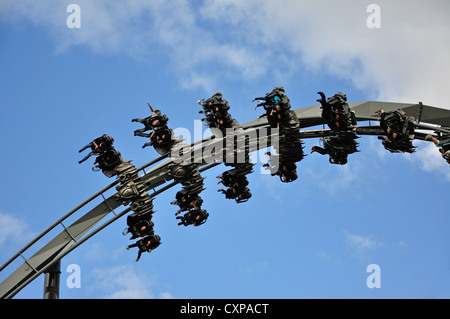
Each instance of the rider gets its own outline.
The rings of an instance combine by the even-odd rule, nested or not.
[[[450,163],[450,137],[442,138],[443,139],[438,139],[430,134],[428,134],[425,138],[425,140],[429,140],[429,139],[437,146],[435,147],[439,147],[439,151],[441,152],[442,156],[447,162],[449,165]]]
[[[332,136],[329,138],[322,138],[323,144],[324,147],[314,146],[311,149],[311,153],[316,152],[323,155],[328,154],[329,156],[329,162],[332,164],[336,164],[343,165],[347,164],[347,160],[348,154],[352,153],[357,152],[357,144],[355,140],[347,138],[343,138],[339,136]]]
[[[207,218],[208,218],[209,214],[206,210],[196,209],[194,210],[189,211],[183,216],[179,216],[175,218],[180,220],[181,221],[177,224],[186,226],[190,225],[199,226],[206,222]]]
[[[134,244],[132,244],[126,247],[127,250],[134,247],[138,247],[139,248],[138,255],[136,261],[137,262],[140,258],[142,253],[145,252],[150,252],[155,249],[161,244],[161,240],[160,236],[152,234],[145,237],[138,241]]]
[[[331,129],[337,131],[342,130],[353,129],[356,122],[354,118],[354,113],[350,109],[347,100],[346,94],[339,92],[332,97],[327,99],[323,92],[317,92],[322,97],[316,101],[321,102],[322,113],[321,115]]]
[[[90,143],[79,150],[79,154],[83,151],[88,148],[91,148],[91,152],[81,160],[78,163],[80,164],[85,161],[92,155],[100,155],[104,152],[111,148],[114,142],[114,139],[108,135],[107,134],[103,134],[102,136],[94,140]]]
[[[226,190],[222,189],[218,189],[217,191],[223,193],[227,199],[235,199],[236,203],[246,202],[252,195],[248,187],[238,186],[235,186],[231,187]]]
[[[266,112],[266,113],[259,117],[267,116],[269,124],[273,128],[280,128],[280,123],[290,120],[292,116],[290,112],[291,105],[289,99],[285,94],[284,87],[276,87],[269,93],[268,93],[263,97],[255,98],[254,101],[260,101],[262,102],[256,106],[263,106]]]

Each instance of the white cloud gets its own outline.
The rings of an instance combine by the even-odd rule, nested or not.
[[[48,28],[58,41],[58,50],[63,51],[75,45],[83,45],[98,53],[108,54],[125,53],[135,58],[151,59],[156,50],[169,58],[172,68],[185,88],[203,87],[207,91],[222,78],[250,80],[263,76],[291,75],[306,70],[334,75],[352,81],[356,87],[366,90],[369,95],[377,99],[407,102],[422,101],[426,104],[450,108],[445,95],[450,65],[447,54],[450,50],[450,23],[447,17],[450,8],[450,4],[447,0],[421,1],[376,1],[381,9],[381,29],[369,29],[366,24],[368,1],[341,0],[337,1],[294,1],[290,0],[208,1],[193,3],[185,0],[161,1],[126,0],[121,2],[80,0],[82,24],[81,29],[71,30],[64,25],[67,15],[65,8],[72,1],[19,1],[10,0],[0,3],[0,18],[9,21],[25,19]],[[215,70],[212,74],[208,71],[211,67]]]
[[[147,275],[139,273],[130,265],[125,265],[121,266],[117,266],[109,268],[95,269],[91,273],[95,277],[94,284],[96,290],[102,291],[105,299],[147,299],[154,298],[154,295],[150,288],[154,283]],[[169,293],[164,293],[165,297],[169,296]]]
[[[367,236],[365,237],[357,234],[353,234],[347,231],[344,231],[346,243],[353,249],[355,255],[361,255],[361,254],[374,249],[383,245],[383,243],[373,238],[373,236]]]
[[[443,159],[439,150],[433,143],[429,142],[416,142],[417,146],[417,149],[413,156],[405,156],[405,158],[411,161],[420,167],[424,171],[432,173],[436,173],[441,176],[445,177],[446,180],[450,181],[450,167],[448,163]]]
[[[65,9],[71,1],[6,0],[0,3],[0,20],[15,21],[28,20],[49,30],[56,40],[56,52],[63,52],[75,46],[85,46],[99,54],[125,54],[137,59],[151,60],[155,57],[166,59],[181,88],[188,89],[200,88],[209,93],[216,91],[223,81],[240,81],[244,83],[259,78],[271,78],[287,81],[300,72],[321,73],[352,82],[354,86],[366,92],[369,99],[397,102],[418,102],[439,107],[450,108],[447,96],[450,70],[450,22],[448,15],[450,4],[447,0],[420,1],[402,0],[392,1],[382,0],[375,2],[381,7],[381,29],[369,29],[365,23],[369,15],[366,10],[371,1],[340,0],[336,1],[276,0],[218,0],[193,3],[185,0],[163,1],[126,0],[120,2],[79,0],[82,21],[80,29],[68,29],[65,24],[68,14]],[[413,158],[425,171],[435,170],[424,159],[433,153],[427,148],[417,152]],[[348,180],[352,175],[342,174]],[[435,163],[436,155],[430,159]]]
[[[30,231],[29,226],[25,221],[10,214],[0,213],[0,248],[3,244],[7,244],[8,246],[17,245],[22,245],[27,241],[32,239],[33,235]]]
[[[324,261],[329,262],[331,259],[330,255],[327,253],[323,251],[318,251],[317,253],[316,251],[316,256],[320,259]]]
[[[175,297],[169,292],[162,292],[159,294],[159,298],[162,299],[174,299]]]
[[[118,248],[114,250],[107,249],[102,242],[94,242],[85,244],[83,257],[86,262],[93,263],[97,263],[101,261],[105,261],[106,260],[110,262],[116,262],[121,255],[123,255],[123,248]]]
[[[286,1],[209,1],[204,7],[209,7],[208,12],[214,12],[217,20],[223,21],[228,17],[233,17],[230,24],[247,32],[243,37],[258,39],[268,47],[283,49],[298,57],[297,65],[300,61],[303,67],[340,76],[345,79],[352,79],[355,86],[376,93],[377,98],[395,101],[408,101],[415,102],[421,100],[432,105],[450,107],[445,96],[450,65],[447,55],[450,45],[450,24],[447,17],[450,7],[449,1],[378,1],[381,11],[382,24],[380,29],[369,29],[366,24],[367,15],[366,8],[370,2],[346,0],[336,1]]]
[[[364,193],[365,189],[360,185],[365,181],[360,178],[365,175],[365,178],[372,178],[372,175],[365,170],[365,166],[357,155],[358,153],[348,155],[348,163],[345,165],[339,165],[329,164],[329,156],[315,153],[310,155],[308,166],[300,167],[300,173],[303,179],[309,184],[314,185],[328,194],[328,196],[331,196],[346,200],[351,199],[358,198]],[[346,194],[346,196],[342,198],[342,194]]]

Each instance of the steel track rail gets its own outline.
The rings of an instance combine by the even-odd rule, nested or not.
[[[114,198],[115,194],[106,199],[102,194],[118,184],[117,180],[104,188],[82,202],[55,222],[3,264],[0,269],[0,273],[12,262],[20,256],[26,261],[0,284],[0,298],[11,298],[38,276],[44,272],[56,261],[62,258],[85,242],[93,236],[130,211],[129,207],[110,219],[94,230],[90,230],[113,210],[122,204]],[[375,109],[382,107],[387,111],[401,108],[413,113],[418,111],[420,118],[429,119],[426,123],[434,124],[438,126],[420,123],[415,123],[416,128],[449,134],[449,128],[450,110],[445,110],[419,104],[412,104],[368,101],[370,102],[355,102],[349,103],[351,108],[356,112],[357,121],[376,121],[380,118],[372,114]],[[136,169],[140,171],[144,171],[144,175],[136,177],[142,180],[148,191],[153,189],[152,198],[177,184],[173,182],[155,191],[156,187],[164,184],[171,179],[168,168],[172,161],[169,157],[170,154],[165,154]],[[301,129],[324,124],[320,116],[320,105],[315,105],[310,107],[295,109],[294,111],[299,119]],[[58,225],[62,225],[64,230],[30,258],[26,259],[22,254]],[[92,201],[100,196],[104,199],[101,203],[80,218],[68,227],[61,223]],[[263,118],[242,124],[245,133],[250,133],[254,130],[266,129],[268,125],[267,120]],[[209,146],[213,143],[222,142],[212,136],[190,144],[192,151],[189,155],[192,159],[196,149]],[[330,135],[331,131],[327,129],[300,131],[300,139],[319,137]],[[357,128],[357,134],[364,135],[384,135],[378,126],[374,126]],[[270,135],[263,144],[258,133],[256,139],[249,139],[254,151],[271,145]],[[203,172],[222,163],[202,158],[199,171]],[[144,169],[165,159],[167,160],[153,168],[148,173]],[[417,134],[417,139],[424,139],[424,134]],[[433,112],[439,115],[432,115]]]
[[[127,209],[118,214],[97,231],[85,235],[96,224],[113,210],[122,205],[121,202],[116,200],[113,195],[103,201],[68,227],[65,227],[62,222],[93,200],[99,197],[106,191],[118,184],[117,180],[90,197],[59,219],[18,252],[2,266],[2,270],[21,255],[25,262],[0,284],[0,298],[11,298],[16,294],[24,287],[49,268],[54,262],[58,260],[93,236],[93,235],[130,211],[131,210]],[[153,190],[167,181],[171,179],[169,172],[169,164],[173,162],[170,158],[138,178],[144,183],[146,191]],[[60,224],[63,226],[64,230],[47,243],[47,244],[31,257],[27,259],[21,254],[34,245],[40,239],[53,229]],[[210,146],[212,143],[223,142],[211,136],[199,141],[197,141],[187,146],[192,148],[195,154],[195,148]],[[170,156],[168,153],[136,169],[142,170]],[[208,165],[204,168],[199,169],[200,172],[222,163],[213,163],[206,161],[199,164],[201,166]],[[156,194],[176,185],[178,183],[172,183],[153,193]],[[259,141],[252,141],[256,146]],[[253,130],[249,126],[247,132]]]

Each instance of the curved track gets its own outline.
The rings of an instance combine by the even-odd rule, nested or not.
[[[24,260],[23,264],[10,273],[0,284],[0,298],[12,298],[23,288],[48,269],[56,262],[78,247],[93,236],[130,211],[129,207],[118,213],[114,212],[123,204],[112,195],[106,198],[104,194],[119,183],[115,181],[82,202],[55,222],[19,251],[0,267],[0,273],[4,274],[5,269],[9,268],[10,264],[20,257]],[[355,113],[357,122],[370,121],[378,121],[379,117],[373,112],[381,107],[386,111],[403,109],[408,116],[413,116],[416,120],[413,126],[422,130],[450,134],[450,110],[420,104],[412,104],[368,101],[347,103]],[[153,197],[178,184],[172,180],[168,167],[174,161],[167,153],[136,169],[144,173],[136,178],[144,183],[146,191],[154,191],[149,195]],[[303,129],[324,124],[321,114],[320,105],[316,105],[294,110],[300,122],[300,139],[328,136],[331,131],[327,129],[303,130]],[[266,119],[257,119],[240,125],[250,137],[249,142],[253,151],[270,146],[270,136],[264,141],[262,136],[266,137],[266,134],[259,134],[260,130],[266,130],[269,126]],[[223,162],[215,162],[213,158],[203,154],[203,150],[207,147],[211,148],[213,144],[222,140],[211,137],[191,143],[191,159],[200,164],[200,172],[205,171]],[[357,135],[383,135],[382,129],[378,126],[357,126]],[[62,231],[50,240],[40,249],[36,247],[40,239],[57,227],[62,227]],[[63,222],[73,215],[81,216],[69,226],[65,226]],[[101,198],[101,203],[86,212],[87,205]],[[423,140],[426,133],[416,133],[415,139]],[[38,249],[30,258],[24,258],[24,253],[37,250]],[[94,229],[102,220],[105,220],[101,225]],[[146,172],[145,169],[157,163]],[[195,158],[195,154],[199,154],[200,158]]]

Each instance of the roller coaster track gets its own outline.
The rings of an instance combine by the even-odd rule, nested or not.
[[[0,284],[0,298],[7,299],[14,297],[17,293],[41,274],[47,271],[51,266],[99,232],[129,212],[131,208],[127,208],[118,213],[114,212],[123,204],[114,194],[106,198],[104,194],[118,184],[116,180],[82,202],[56,221],[3,264],[0,269],[2,275],[11,263],[20,257],[24,260],[23,264],[11,272]],[[412,104],[368,101],[369,102],[352,102],[348,103],[350,107],[355,113],[357,122],[372,121],[379,121],[379,116],[373,112],[381,107],[386,111],[401,109],[409,116],[413,116],[416,120],[414,126],[420,130],[450,134],[450,110],[420,104]],[[169,166],[174,160],[166,153],[138,168],[137,171],[144,173],[137,177],[145,186],[145,191],[152,191],[149,196],[153,197],[178,184],[172,180],[169,170]],[[306,128],[323,125],[323,121],[319,104],[309,107],[299,108],[294,110],[300,122],[300,139],[328,136],[332,132],[328,129],[303,130]],[[249,142],[253,151],[270,146],[272,136],[260,133],[269,127],[267,120],[263,118],[241,124],[244,132],[250,136]],[[211,154],[206,156],[202,151],[207,147],[212,147],[214,143],[223,142],[219,139],[212,136],[190,144],[195,163],[199,163],[199,171],[203,172],[222,163],[213,159]],[[380,126],[358,126],[356,133],[360,135],[384,135]],[[40,239],[60,225],[63,230],[39,249],[36,247]],[[96,199],[100,199],[101,203],[83,214],[83,209]],[[67,227],[63,223],[74,214],[81,215],[77,220]],[[424,140],[426,133],[416,132],[415,139]],[[25,258],[24,253],[38,249],[31,257]],[[95,228],[93,228],[103,220],[107,220]],[[195,154],[200,154],[200,158],[195,158]],[[146,168],[158,164],[146,171]]]

